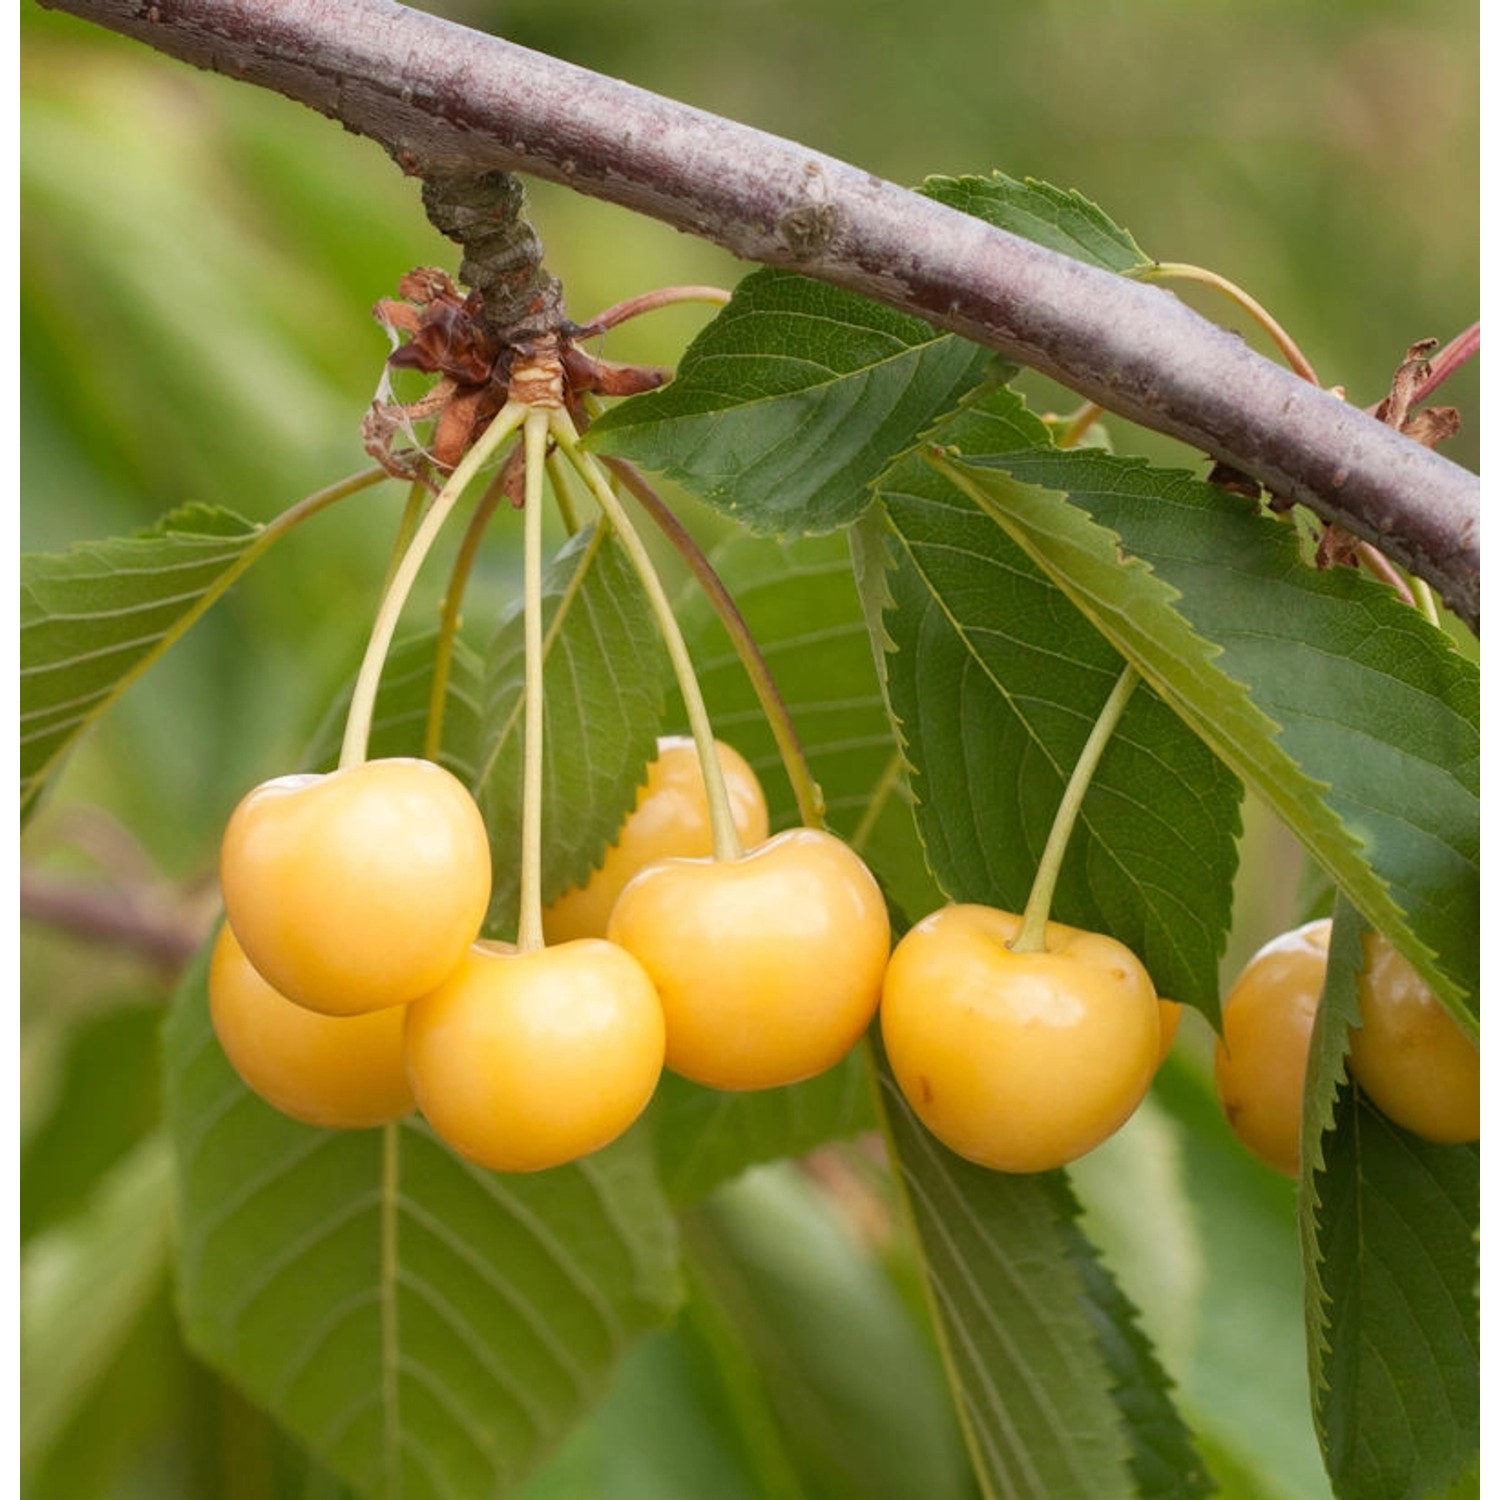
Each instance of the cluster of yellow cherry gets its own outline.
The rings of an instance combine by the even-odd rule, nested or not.
[[[482,817],[465,787],[426,760],[381,759],[319,776],[285,776],[254,789],[233,813],[222,844],[221,883],[228,917],[213,954],[208,987],[214,1026],[229,1059],[249,1086],[290,1116],[329,1128],[385,1124],[418,1105],[436,1132],[462,1155],[497,1170],[538,1170],[594,1151],[627,1129],[649,1102],[663,1065],[709,1087],[744,1091],[797,1082],[833,1066],[857,1043],[880,1006],[885,1044],[898,1080],[922,1121],[961,1155],[1007,1171],[1033,1171],[1074,1159],[1118,1127],[1144,1095],[1174,1023],[1137,960],[1114,940],[1049,923],[1047,953],[1012,953],[1019,918],[981,906],[948,906],[915,926],[891,954],[886,903],[863,861],[833,835],[802,827],[769,838],[765,798],[750,766],[727,745],[716,745],[744,855],[713,859],[707,796],[692,740],[662,740],[634,809],[589,883],[560,895],[542,914],[548,944],[529,953],[478,939],[490,892],[490,852]]]
[[[490,851],[484,822],[468,791],[444,769],[417,758],[373,761],[322,776],[284,776],[256,788],[235,811],[222,842],[221,881],[228,918],[212,954],[209,987],[213,1026],[244,1082],[286,1114],[315,1125],[350,1129],[388,1123],[418,1105],[436,1132],[463,1156],[500,1171],[540,1170],[595,1151],[624,1132],[650,1101],[663,1065],[706,1086],[741,1091],[799,1082],[835,1065],[859,1041],[877,1010],[890,1066],[916,1114],[951,1150],[997,1171],[1030,1172],[1065,1164],[1101,1143],[1134,1112],[1173,1039],[1182,1007],[1157,997],[1143,965],[1115,939],[1048,922],[1044,951],[1016,952],[1022,917],[975,904],[945,906],[915,925],[891,953],[886,905],[861,859],[832,835],[801,827],[769,839],[765,798],[750,766],[727,744],[716,747],[744,855],[715,860],[704,783],[692,740],[663,739],[633,809],[591,880],[560,895],[542,914],[548,945],[529,953],[478,938],[490,895]],[[1327,965],[1327,920],[1285,934],[1257,954],[1227,995],[1215,1077],[1232,1128],[1259,1157],[1295,1175],[1309,1040]],[[1363,1025],[1352,1034],[1351,1070],[1372,1101],[1395,1122],[1432,1141],[1479,1137],[1478,1055],[1425,984],[1385,940],[1371,933],[1360,988]]]
[[[766,1088],[807,1078],[835,1064],[863,1034],[877,1003],[890,946],[887,912],[878,886],[858,856],[832,835],[801,827],[768,839],[765,799],[750,767],[729,747],[718,746],[744,855],[734,860],[711,859],[707,799],[692,740],[663,741],[633,813],[588,886],[565,893],[542,914],[548,943],[528,953],[478,938],[490,896],[490,852],[483,820],[467,789],[445,770],[422,759],[380,759],[319,776],[280,777],[250,792],[230,818],[220,857],[226,916],[208,979],[213,1023],[226,1053],[247,1084],[286,1113],[315,1125],[350,1128],[386,1123],[418,1104],[435,1131],[463,1156],[499,1170],[536,1170],[588,1154],[621,1134],[649,1102],[664,1063],[693,1080],[724,1089]]]

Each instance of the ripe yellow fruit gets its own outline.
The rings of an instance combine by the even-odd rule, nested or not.
[[[679,736],[658,739],[656,757],[647,768],[647,781],[599,868],[583,887],[573,887],[559,896],[543,912],[544,933],[550,945],[584,937],[604,937],[615,901],[625,886],[644,866],[662,858],[708,856],[713,848],[706,790],[693,739]],[[765,796],[752,768],[732,746],[716,741],[716,751],[723,770],[735,828],[747,849],[764,841],[770,832]]]
[[[282,1112],[305,1123],[327,1128],[351,1129],[378,1126],[408,1114],[414,1103],[406,1072],[404,1048],[405,1010],[400,1006],[355,1016],[325,1016],[295,1004],[276,991],[251,965],[227,923],[221,928],[211,956],[208,983],[213,1028],[232,1066],[250,1088]]]
[[[1133,952],[1112,938],[1048,922],[1045,952],[1015,952],[1010,945],[1021,929],[1021,916],[976,904],[944,907],[913,926],[897,946],[886,975],[881,1010],[882,1035],[892,1070],[913,1110],[932,1133],[965,1159],[1002,1172],[1030,1173],[1062,1166],[1097,1146],[1123,1124],[1147,1093],[1161,1054],[1160,1008],[1149,976]]]
[[[1428,1141],[1450,1145],[1480,1139],[1480,1064],[1478,1048],[1463,1033],[1423,979],[1381,934],[1370,932],[1365,935],[1365,966],[1358,983],[1362,1024],[1350,1032],[1350,1071],[1373,1103],[1392,1121]]]
[[[1159,1005],[1160,1033],[1159,1065],[1164,1062],[1172,1047],[1182,1019],[1183,1007],[1182,1003],[1160,998]]]
[[[559,1165],[600,1149],[627,1129],[649,1102],[663,1066],[664,1028],[661,1007],[647,973],[625,950],[597,938],[520,953],[498,944],[476,943],[443,985],[408,1007],[406,1037],[407,1069],[421,1110],[437,1134],[458,1153],[493,1170],[524,1173]]]
[[[811,828],[784,831],[735,860],[666,859],[646,867],[621,893],[609,922],[609,937],[638,957],[657,987],[667,1024],[667,1066],[694,1081],[725,1090],[751,1090],[794,1083],[830,1068],[853,1048],[874,1015],[889,954],[889,919],[880,887],[858,856],[836,837]]]
[[[1295,1177],[1299,1171],[1302,1100],[1312,1032],[1326,976],[1331,922],[1323,918],[1281,935],[1262,947],[1248,962],[1225,998],[1222,1009],[1222,1033],[1215,1050],[1215,1082],[1230,1128],[1252,1152],[1281,1172]]]
[[[231,816],[221,847],[220,880],[229,922],[254,968],[288,1000],[327,1015],[353,1015],[409,1002],[433,988],[455,967],[479,933],[491,891],[490,849],[481,813],[467,789],[445,769],[419,758],[371,761],[323,775],[286,776],[263,784],[247,794]]]

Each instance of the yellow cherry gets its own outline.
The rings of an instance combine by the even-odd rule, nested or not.
[[[1222,1009],[1222,1033],[1215,1050],[1215,1082],[1228,1123],[1242,1142],[1265,1162],[1291,1177],[1299,1172],[1302,1101],[1312,1031],[1326,975],[1331,922],[1323,918],[1281,935],[1262,947],[1247,963],[1225,998]]]
[[[914,926],[895,948],[885,981],[881,1012],[882,1037],[891,1068],[907,1100],[923,1124],[956,1153],[982,1166],[1010,1173],[1030,1173],[1060,1167],[1091,1150],[1119,1128],[1141,1102],[1155,1073],[1161,1050],[1160,1008],[1149,977],[1134,953],[1111,937],[1048,922],[1043,952],[1015,952],[1010,945],[1021,930],[1021,916],[974,903],[939,909]]]
[[[522,953],[494,944],[475,944],[441,986],[408,1007],[406,1035],[407,1069],[419,1106],[436,1133],[460,1155],[497,1171],[528,1172],[559,1165],[596,1151],[623,1133],[649,1103],[663,1065],[664,1029],[661,1007],[648,975],[627,952],[601,939],[586,939]]]
[[[252,964],[278,991],[299,1005],[334,1016],[356,1014],[408,1002],[434,988],[458,963],[480,931],[490,895],[490,852],[482,816],[467,789],[445,769],[425,760],[387,758],[320,775],[287,776],[260,785],[244,798],[231,816],[221,848],[220,879],[229,922]]]
[[[1362,1024],[1350,1032],[1350,1072],[1373,1103],[1392,1121],[1428,1141],[1451,1145],[1480,1139],[1480,1065],[1478,1048],[1464,1034],[1423,979],[1380,933],[1365,933],[1365,966],[1358,982]]]
[[[645,865],[669,856],[709,856],[713,847],[706,791],[694,741],[688,737],[664,737],[657,741],[657,756],[647,768],[647,780],[601,865],[584,886],[569,888],[543,911],[544,932],[548,943],[606,935],[610,913],[621,890]],[[715,748],[724,775],[734,823],[742,843],[749,848],[764,841],[769,832],[766,799],[753,770],[736,749],[717,741]]]
[[[889,920],[879,885],[858,856],[831,834],[801,827],[781,833],[734,860],[668,859],[646,867],[623,889],[610,918],[609,937],[638,957],[657,987],[667,1023],[667,1066],[692,1080],[722,1089],[743,1090],[779,1086],[810,1077],[836,1064],[859,1040],[874,1014],[889,950]]]
[[[212,1024],[225,1054],[245,1084],[280,1111],[304,1123],[329,1128],[351,1129],[377,1126],[399,1118],[412,1108],[413,1098],[406,1074],[403,1038],[405,1017],[400,1007],[354,1016],[331,1016],[315,1013],[286,999],[253,968],[227,924],[221,928],[210,959],[208,987]]]

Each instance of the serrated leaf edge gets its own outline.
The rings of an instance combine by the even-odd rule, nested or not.
[[[1364,926],[1363,919],[1343,895],[1336,898],[1327,974],[1340,982],[1347,973],[1355,1000],[1354,1013],[1328,1002],[1331,987],[1337,998],[1337,987],[1326,983],[1318,1004],[1309,1046],[1309,1060],[1303,1093],[1298,1204],[1299,1233],[1304,1271],[1304,1309],[1306,1325],[1309,1379],[1314,1424],[1321,1450],[1327,1451],[1326,1407],[1321,1397],[1332,1388],[1326,1376],[1326,1357],[1332,1354],[1329,1314],[1333,1300],[1323,1280],[1318,1215],[1324,1206],[1317,1182],[1326,1165],[1324,1137],[1332,1129],[1339,1090],[1349,1085],[1347,1066],[1347,1029],[1358,1022],[1357,992],[1353,982],[1361,964],[1349,967],[1352,945],[1357,945]],[[1342,1026],[1344,1041],[1335,1048],[1330,1032]]]
[[[103,546],[137,545],[143,548],[172,534],[231,543],[236,539],[228,534],[176,531],[171,523],[206,512],[228,516],[246,528],[244,545],[219,577],[136,664],[114,682],[41,765],[20,786],[20,809],[23,822],[33,809],[45,786],[85,732],[174,644],[178,641],[282,534],[272,526],[252,522],[234,512],[196,503],[176,508],[143,532],[121,538],[92,540],[76,543],[63,554],[29,554],[21,558],[23,569],[28,559],[67,560],[91,557]],[[23,595],[29,590],[23,576]],[[108,575],[120,571],[111,566]]]
[[[1366,845],[1323,800],[1330,785],[1306,774],[1278,742],[1283,729],[1258,706],[1248,685],[1212,665],[1223,648],[1201,636],[1175,606],[1182,592],[1160,577],[1146,559],[1128,554],[1119,534],[1099,521],[1067,492],[1017,481],[999,467],[978,466],[988,484],[974,477],[975,469],[949,455],[932,455],[932,461],[1001,526],[1065,591],[1103,634],[1248,787],[1255,788],[1294,829],[1301,824],[1313,830],[1306,843],[1324,865],[1342,869],[1342,885],[1363,914],[1403,953],[1447,1001],[1456,1020],[1472,1031],[1463,991],[1434,965],[1435,952],[1416,937],[1385,881],[1361,856]],[[1100,562],[1104,545],[1111,548],[1119,565],[1138,574],[1162,607],[1178,646],[1174,660],[1180,666],[1197,661],[1201,672],[1214,672],[1235,692],[1250,726],[1260,731],[1279,774],[1260,774],[1251,758],[1239,749],[1243,736],[1225,733],[1223,720],[1210,720],[1167,682],[1123,613],[1093,596],[1031,540],[1029,529],[1015,520],[1000,501],[1002,493],[1015,505],[1064,504],[1077,513],[1100,540],[1090,560]],[[1114,462],[1149,468],[1145,461],[1115,458]]]
[[[937,197],[930,189],[948,183],[959,185],[974,183],[979,185],[1023,188],[1044,197],[1056,196],[1053,201],[1062,200],[1103,229],[1107,229],[1118,236],[1118,242],[1136,255],[1137,263],[1131,271],[1115,271],[1118,275],[1147,269],[1157,264],[1140,246],[1133,233],[1118,223],[1096,202],[1074,188],[1061,188],[1044,180],[1028,175],[1018,180],[997,169],[988,174],[928,174],[918,189],[924,196]],[[1073,257],[1091,264],[1100,264],[1092,257]],[[1030,238],[1017,230],[1012,229],[1020,238]]]

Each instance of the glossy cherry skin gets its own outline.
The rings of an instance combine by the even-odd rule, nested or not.
[[[1009,946],[1021,929],[1021,916],[981,905],[961,904],[940,909],[912,927],[897,945],[887,972],[881,1009],[882,1036],[892,1071],[917,1117],[952,1151],[980,1165],[1008,1173],[1032,1173],[1062,1166],[1094,1148],[1120,1127],[1146,1095],[1161,1051],[1158,1001],[1146,970],[1128,948],[1107,936],[1048,922],[1045,952],[1017,953]]]
[[[601,939],[585,939],[519,954],[500,945],[476,944],[444,983],[408,1008],[406,1034],[407,1071],[419,1105],[435,1132],[461,1156],[499,1172],[530,1172],[560,1165],[596,1151],[623,1133],[649,1103],[662,1070],[665,1040],[661,1007],[648,975],[627,952]]]
[[[1257,1156],[1289,1177],[1298,1175],[1302,1103],[1311,1036],[1326,976],[1331,921],[1320,919],[1271,940],[1251,958],[1223,1000],[1222,1033],[1216,1046],[1214,1074],[1221,1103],[1234,1134]]]
[[[694,741],[688,737],[664,737],[657,741],[657,755],[647,769],[647,779],[616,840],[587,884],[564,892],[543,911],[546,942],[556,943],[583,937],[604,937],[610,913],[621,890],[645,865],[666,857],[695,857],[711,855],[713,847],[707,796]],[[735,749],[718,741],[715,748],[724,774],[734,825],[745,848],[764,842],[769,831],[766,801],[755,772]]]
[[[1350,1032],[1349,1071],[1377,1108],[1395,1123],[1428,1141],[1451,1145],[1480,1139],[1480,1064],[1478,1048],[1463,1033],[1423,979],[1383,936],[1369,931],[1365,936],[1365,966],[1358,983],[1362,1025]]]
[[[229,922],[252,964],[277,990],[299,1005],[331,1015],[357,1014],[411,1001],[435,987],[456,966],[480,931],[490,895],[490,852],[482,816],[466,788],[444,768],[418,759],[386,759],[320,775],[288,776],[268,782],[248,793],[231,816],[221,848],[220,879]]]
[[[326,1128],[353,1129],[379,1126],[407,1114],[414,1104],[406,1073],[404,1049],[404,1011],[398,1007],[356,1016],[329,1016],[315,1013],[284,998],[251,966],[227,923],[221,928],[211,956],[208,983],[211,1016],[215,1032],[232,1066],[252,1090],[283,1113],[305,1123]]]
[[[696,1082],[731,1091],[780,1086],[813,1076],[836,1064],[862,1036],[875,1011],[889,951],[889,919],[878,884],[858,856],[831,834],[799,827],[783,832],[734,860],[670,859],[646,867],[624,888],[610,918],[609,937],[639,958],[657,986],[667,1023],[667,1066]]]
[[[1164,1062],[1171,1049],[1181,1023],[1183,1008],[1181,1003],[1166,999],[1159,999],[1160,1044],[1158,1060],[1158,1066]]]

